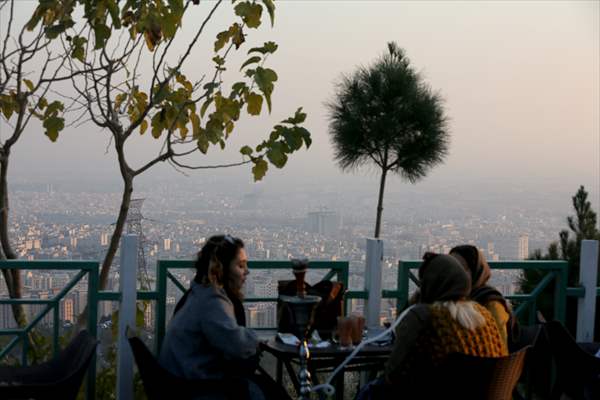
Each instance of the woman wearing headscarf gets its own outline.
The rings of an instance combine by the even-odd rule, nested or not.
[[[508,337],[509,325],[512,325],[511,312],[507,301],[498,290],[488,284],[491,274],[491,270],[481,250],[474,246],[470,245],[459,245],[450,250],[450,255],[456,258],[471,277],[471,288],[470,299],[478,303],[487,309],[492,315],[498,327],[504,343],[508,346]]]
[[[385,384],[401,387],[416,381],[421,381],[430,374],[433,368],[440,365],[451,353],[458,353],[482,357],[499,357],[506,356],[508,352],[492,316],[483,306],[469,299],[471,288],[470,278],[457,259],[451,256],[427,253],[419,272],[421,286],[419,302],[410,308],[396,329],[396,338],[395,345],[385,369]]]

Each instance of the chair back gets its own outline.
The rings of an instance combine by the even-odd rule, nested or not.
[[[545,330],[555,362],[556,368],[556,381],[552,396],[559,398],[563,393],[574,399],[582,399],[586,398],[586,386],[597,381],[600,373],[600,360],[580,347],[561,322],[555,321],[550,321],[545,324]]]
[[[172,374],[160,365],[156,359],[140,338],[136,337],[130,337],[128,339],[135,361],[137,365],[148,400],[162,400],[172,398],[175,390],[179,399],[191,399],[199,397],[203,395],[212,396],[218,395],[221,398],[241,400],[246,399],[248,395],[248,390],[247,383],[236,378],[224,379],[212,379],[190,380],[180,378]]]
[[[508,400],[512,399],[513,392],[522,373],[527,353],[532,346],[529,345],[524,347],[520,350],[505,357],[499,358],[496,361],[488,388],[486,398],[489,400]]]
[[[38,400],[59,398],[67,400],[75,400],[83,381],[86,372],[93,359],[98,342],[87,330],[82,330],[56,358],[44,363],[27,367],[10,367],[0,368],[0,381],[7,383],[0,386],[0,398],[23,399],[34,398]]]
[[[511,400],[513,391],[522,371],[526,353],[530,346],[528,346],[506,357],[492,358],[471,356],[458,353],[452,354],[438,369],[436,376],[435,395],[426,398],[459,398],[465,400]]]

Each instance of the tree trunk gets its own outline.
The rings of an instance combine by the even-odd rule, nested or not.
[[[123,177],[124,185],[120,209],[118,217],[105,258],[104,259],[101,269],[99,281],[99,286],[100,290],[105,290],[108,283],[108,278],[111,266],[119,246],[129,209],[133,190],[133,177],[129,174],[124,174]]]
[[[381,220],[383,209],[383,201],[387,171],[387,167],[383,167],[382,171],[380,183],[378,203],[377,207],[376,220],[376,224],[374,237],[379,239],[381,228]]]
[[[3,148],[0,160],[0,242],[2,249],[2,253],[6,259],[12,260],[18,258],[11,246],[8,233],[9,215],[9,201],[8,194],[7,175],[9,160],[9,152]],[[22,284],[20,271],[16,269],[2,271],[4,278],[5,278],[10,298],[22,298]],[[16,322],[19,327],[24,327],[27,323],[26,316],[22,305],[13,304],[12,309],[13,315]]]

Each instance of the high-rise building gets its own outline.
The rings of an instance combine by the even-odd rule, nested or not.
[[[314,212],[309,212],[307,216],[307,230],[310,232],[328,236],[334,235],[338,234],[340,228],[341,222],[340,216],[336,212],[332,211],[316,211]]]
[[[102,233],[100,236],[100,242],[101,246],[108,246],[109,242],[109,237],[108,233]]]
[[[165,237],[163,245],[164,243],[164,246],[163,247],[165,251],[170,251],[171,249],[171,239]]]
[[[529,254],[529,249],[528,236],[527,234],[523,234],[519,236],[518,249],[518,259],[523,260],[528,258]]]

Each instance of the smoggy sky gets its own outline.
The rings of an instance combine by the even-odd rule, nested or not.
[[[323,103],[330,99],[340,74],[353,71],[357,66],[371,64],[386,48],[386,43],[393,40],[405,49],[415,68],[422,73],[428,83],[443,96],[450,122],[451,148],[445,164],[436,168],[426,180],[451,182],[455,179],[489,179],[490,185],[495,181],[559,180],[572,182],[573,192],[580,183],[597,192],[600,166],[600,16],[599,2],[521,1],[419,1],[289,1],[278,1],[274,29],[267,22],[257,31],[250,31],[245,49],[269,39],[276,41],[280,48],[268,63],[279,75],[274,97],[274,113],[258,120],[247,117],[240,124],[229,151],[211,150],[209,156],[195,158],[200,163],[240,160],[238,149],[243,144],[255,144],[269,132],[269,127],[289,115],[301,104],[308,114],[306,126],[312,133],[314,142],[310,150],[294,154],[284,170],[269,174],[266,181],[331,179],[342,175],[334,164],[327,129],[327,112]],[[12,152],[12,180],[46,179],[51,176],[76,175],[86,180],[118,178],[114,152],[104,153],[109,136],[91,125],[65,131],[56,143],[51,143],[37,126],[33,125]],[[224,2],[183,73],[197,79],[212,68],[209,56],[215,34],[233,21],[229,2]],[[156,142],[147,134],[130,144],[128,151],[139,161],[156,152]],[[183,36],[189,37],[212,3],[203,1],[185,19]],[[251,181],[249,167],[216,174],[239,175]],[[29,15],[35,2],[19,1],[20,13]],[[150,173],[159,176],[173,174],[165,165]],[[365,175],[375,180],[373,171]]]

